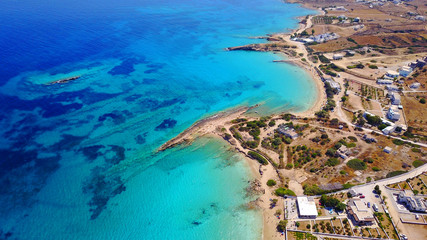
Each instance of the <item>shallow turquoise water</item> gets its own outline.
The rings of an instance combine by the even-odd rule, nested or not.
[[[315,85],[304,71],[294,66],[272,62],[282,56],[266,53],[244,52],[226,52],[223,48],[264,41],[247,38],[297,27],[294,17],[311,13],[299,6],[272,0],[170,1],[57,1],[46,3],[32,0],[14,1],[7,0],[0,3],[0,20],[5,24],[0,36],[0,64],[5,67],[0,72],[0,158],[0,213],[0,239],[9,236],[24,239],[259,239],[261,232],[261,216],[259,212],[247,210],[244,206],[251,198],[246,196],[245,189],[252,177],[245,162],[236,154],[230,153],[221,141],[203,138],[188,147],[156,153],[157,148],[199,119],[236,106],[262,104],[258,111],[263,114],[286,111],[303,111],[310,107],[316,99]],[[45,85],[51,81],[80,74],[81,79],[62,85]]]

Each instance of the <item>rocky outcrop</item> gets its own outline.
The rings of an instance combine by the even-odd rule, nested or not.
[[[261,182],[257,179],[251,181],[249,186],[246,188],[248,196],[249,195],[254,195],[265,194],[265,190],[262,186]]]

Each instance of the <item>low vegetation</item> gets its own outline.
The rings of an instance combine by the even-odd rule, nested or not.
[[[362,161],[359,159],[352,159],[347,162],[347,166],[355,170],[365,170],[367,167],[366,163]]]
[[[260,164],[264,165],[268,165],[268,161],[261,155],[258,153],[254,151],[249,151],[248,154],[250,156],[254,159],[257,160]]]
[[[296,196],[296,195],[292,190],[285,188],[281,187],[275,190],[275,194],[278,196]]]

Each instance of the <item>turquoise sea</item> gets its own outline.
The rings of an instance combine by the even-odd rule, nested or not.
[[[287,31],[298,26],[296,18],[313,12],[294,4],[288,4],[278,0],[179,0],[139,0],[105,1],[59,0],[46,1],[26,0],[2,0],[0,4],[0,202],[0,239],[260,239],[262,230],[261,212],[247,209],[246,204],[255,197],[247,195],[245,189],[253,178],[246,162],[220,140],[202,137],[189,146],[183,146],[157,153],[156,149],[198,120],[233,107],[263,104],[256,110],[261,114],[306,110],[317,100],[315,85],[306,72],[296,66],[272,62],[284,56],[267,53],[245,52],[227,52],[223,48],[265,41],[248,37]],[[72,76],[82,76],[77,80],[64,84],[48,85],[49,82]]]

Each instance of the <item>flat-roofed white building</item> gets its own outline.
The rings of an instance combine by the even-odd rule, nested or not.
[[[390,120],[397,121],[400,119],[400,114],[398,109],[392,106],[388,109],[387,116]]]
[[[422,197],[417,197],[410,195],[407,191],[403,190],[405,191],[400,192],[397,198],[398,201],[406,204],[406,206],[410,211],[421,212],[426,212],[427,208],[426,207],[426,203]]]
[[[400,105],[401,103],[401,96],[397,93],[392,92],[391,94],[390,92],[390,98],[393,105]]]
[[[341,60],[343,57],[343,55],[341,54],[334,54],[333,56],[333,60]]]
[[[406,77],[412,73],[413,69],[407,66],[404,66],[400,68],[399,71],[400,76]]]
[[[410,86],[410,88],[415,89],[419,88],[421,84],[418,82],[414,83],[413,82]]]
[[[316,218],[318,215],[316,205],[313,199],[306,196],[299,196],[297,197],[297,201],[298,213],[300,218]]]
[[[393,80],[383,79],[377,79],[377,84],[388,85],[394,84],[393,83],[394,81]]]
[[[397,91],[395,92],[399,91],[399,87],[398,87],[394,85],[387,85],[386,88],[388,91]]]
[[[357,200],[350,200],[348,204],[348,208],[347,209],[349,214],[357,225],[371,225],[373,224],[375,220],[372,211],[368,208],[367,207],[364,202],[359,199]]]
[[[393,78],[395,78],[399,77],[399,73],[393,70],[390,70],[386,72],[386,76]]]

